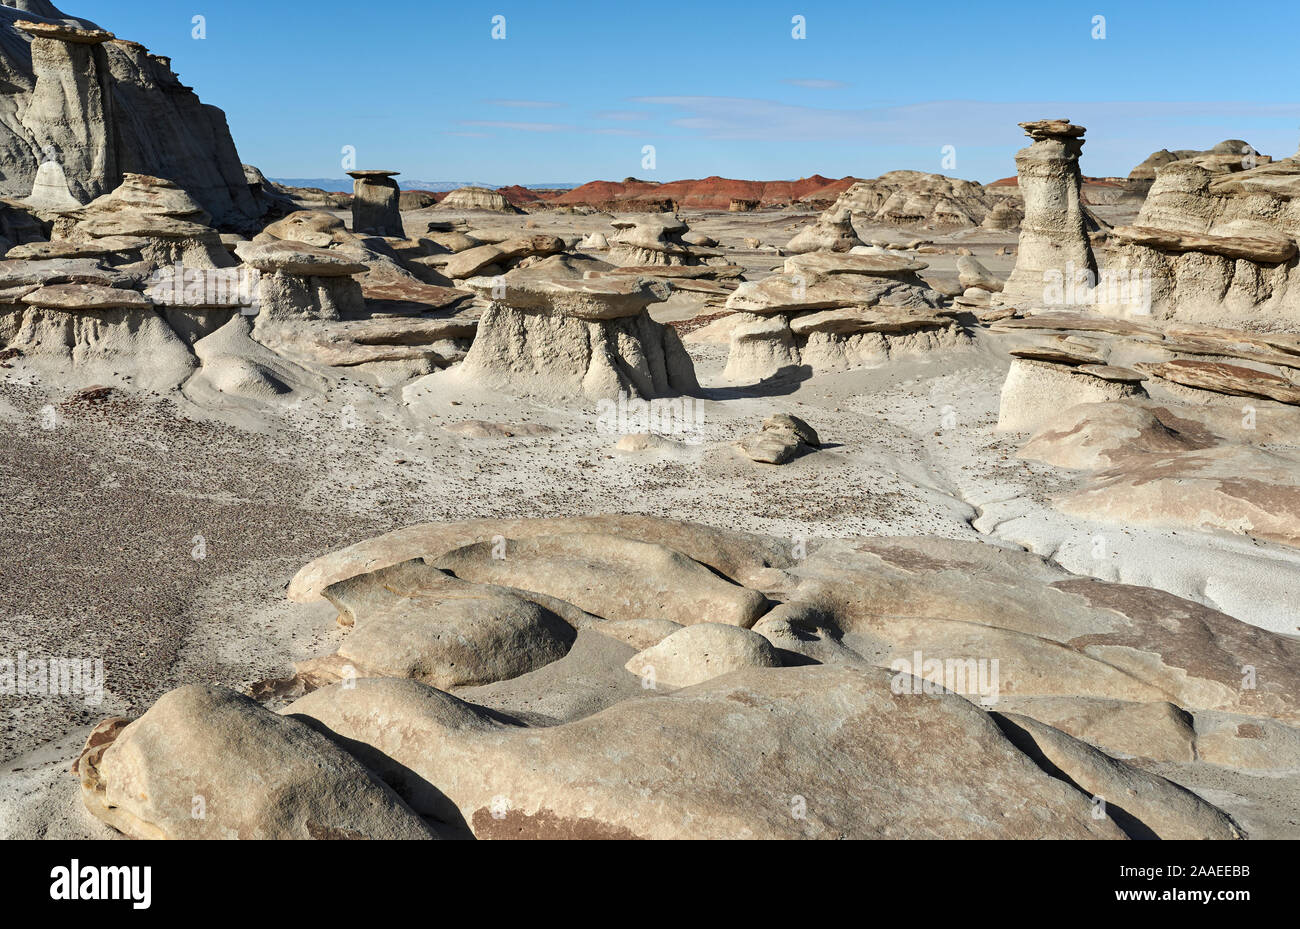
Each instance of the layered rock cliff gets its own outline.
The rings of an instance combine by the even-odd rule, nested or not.
[[[170,179],[196,199],[220,226],[235,228],[247,225],[263,211],[251,192],[222,110],[202,103],[192,89],[181,84],[166,57],[152,54],[141,44],[120,39],[85,20],[69,17],[44,0],[17,0],[0,8],[0,173],[0,197],[24,198],[31,194],[41,163],[55,160],[62,166],[71,195],[83,204],[117,188],[126,172]]]

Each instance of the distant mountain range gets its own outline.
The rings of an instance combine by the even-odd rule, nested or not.
[[[349,178],[287,178],[273,177],[272,182],[285,186],[318,188],[326,191],[349,193],[353,191],[353,180]],[[419,190],[433,192],[447,192],[469,186],[483,187],[494,190],[504,186],[485,182],[471,181],[452,182],[444,181],[404,180],[399,178],[398,183],[403,190]],[[550,190],[554,189],[571,190],[581,185],[574,183],[533,183],[520,186],[530,189]]]

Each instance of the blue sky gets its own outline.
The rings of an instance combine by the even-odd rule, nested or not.
[[[1023,0],[1002,3],[763,0],[503,2],[200,0],[65,0],[62,8],[173,58],[173,67],[206,101],[225,109],[242,158],[274,177],[341,177],[343,146],[355,146],[359,166],[401,170],[407,179],[532,183],[639,177],[660,181],[715,175],[770,180],[819,174],[869,176],[905,167],[986,181],[1014,174],[1013,154],[1024,140],[1017,121],[1064,116],[1089,127],[1083,167],[1090,176],[1123,175],[1156,148],[1202,148],[1228,137],[1243,138],[1274,157],[1290,156],[1300,143],[1299,3],[1268,0],[1259,3]],[[194,15],[205,16],[206,39],[192,38]],[[491,38],[495,15],[505,16],[505,40]],[[956,148],[956,167],[943,169],[943,147]],[[655,146],[655,170],[642,166],[645,145]],[[796,14],[806,21],[806,39],[792,38]],[[1105,39],[1093,39],[1097,15],[1105,16]]]

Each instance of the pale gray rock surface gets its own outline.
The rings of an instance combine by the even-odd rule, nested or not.
[[[247,226],[263,212],[250,190],[222,111],[202,103],[192,89],[182,86],[165,57],[151,54],[140,44],[117,39],[84,20],[69,18],[51,4],[29,5],[0,8],[0,57],[10,90],[0,102],[0,164],[4,165],[0,194],[20,199],[32,195],[40,164],[56,151],[72,197],[83,204],[116,188],[126,172],[171,179],[203,205],[220,226]],[[24,29],[18,22],[34,23]]]
[[[246,697],[220,688],[191,685],[168,693],[137,721],[110,720],[95,729],[76,765],[85,803],[92,813],[128,836],[143,839],[374,839],[407,840],[437,837],[396,794],[334,743],[297,720],[268,712]]]
[[[1033,142],[1016,154],[1017,172],[1025,210],[1015,268],[1002,290],[1005,301],[1039,305],[1044,304],[1046,288],[1053,279],[1059,284],[1090,273],[1096,281],[1097,265],[1088,236],[1086,212],[1082,202],[1079,161],[1085,129],[1060,118],[1019,124]]]

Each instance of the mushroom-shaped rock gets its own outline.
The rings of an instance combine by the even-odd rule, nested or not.
[[[1147,396],[1139,383],[1110,380],[1080,372],[1070,365],[1050,363],[1018,357],[1012,363],[1002,389],[998,429],[1012,431],[1035,431],[1064,408],[1081,403],[1095,403]]]
[[[365,306],[361,284],[352,276],[367,270],[367,266],[338,253],[292,241],[272,241],[260,243],[240,243],[235,252],[250,266],[262,273],[258,282],[258,339],[268,343],[280,341],[280,335],[264,328],[268,319],[337,319],[362,312]]]
[[[580,280],[531,280],[523,277],[513,278],[507,276],[498,281],[480,279],[470,282],[469,288],[488,295],[513,309],[544,312],[586,320],[607,320],[637,316],[653,303],[661,301],[667,293],[661,286],[639,278],[615,278]]]
[[[661,286],[632,278],[603,278],[590,280],[534,281],[515,273],[487,283],[494,301],[482,317],[476,339],[455,376],[514,393],[555,398],[615,399],[622,396],[650,399],[692,393],[698,389],[693,364],[673,329],[652,320],[645,307],[668,294]]]
[[[648,214],[634,214],[612,220],[611,225],[616,231],[610,242],[608,261],[623,266],[648,265],[687,265],[696,263],[696,258],[691,249],[680,237],[690,229],[686,223],[673,214],[652,213]]]
[[[352,204],[353,233],[399,238],[404,236],[400,207],[400,188],[392,178],[401,172],[378,170],[359,170],[347,172],[354,180],[354,192]]]
[[[648,680],[671,687],[689,687],[730,672],[748,668],[772,668],[781,666],[780,659],[769,641],[756,632],[731,625],[706,622],[682,628],[634,656],[625,665],[627,670]]]

